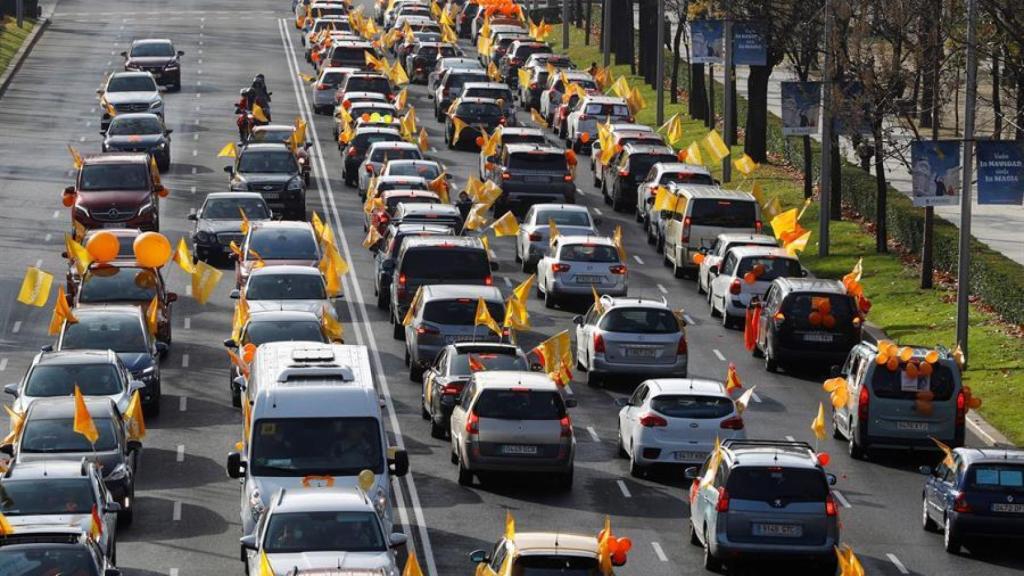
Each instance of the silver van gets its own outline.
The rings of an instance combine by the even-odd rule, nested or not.
[[[674,211],[669,213],[664,226],[664,264],[671,267],[676,278],[686,275],[695,276],[698,266],[693,260],[693,255],[712,246],[720,233],[760,233],[762,228],[761,212],[756,200],[750,193],[733,190],[724,190],[713,186],[669,184],[669,190],[677,198]]]

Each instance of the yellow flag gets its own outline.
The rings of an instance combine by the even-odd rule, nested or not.
[[[487,306],[482,297],[478,299],[475,315],[474,326],[484,325],[500,336],[502,335],[502,331],[500,327],[491,315]]]
[[[441,26],[441,41],[445,43],[457,44],[458,40],[458,36],[450,26],[443,24]]]
[[[146,435],[146,429],[143,412],[140,393],[137,389],[133,394],[128,406],[124,413],[124,418],[126,422],[128,435],[130,440],[142,440]]]
[[[710,462],[704,476],[703,477],[700,482],[700,487],[706,487],[714,483],[723,455],[720,440],[716,435],[715,443]]]
[[[248,234],[250,223],[244,210],[239,206],[239,211],[241,219],[240,224],[240,230],[243,235]]]
[[[193,298],[200,304],[204,304],[208,301],[222,277],[223,272],[201,260],[194,265],[194,271],[191,275],[191,289]]]
[[[716,130],[712,129],[704,139],[704,143],[715,159],[721,161],[730,154],[729,148]]]
[[[843,545],[837,546],[835,550],[839,561],[839,566],[840,576],[865,576],[865,571],[859,560],[851,548],[847,545]]]
[[[965,362],[965,356],[963,352],[961,344],[958,342],[951,355],[960,369],[963,369]]]
[[[526,305],[513,295],[506,300],[506,307],[505,316],[503,320],[503,326],[520,331],[529,330],[530,328],[528,312]]]
[[[321,326],[326,336],[333,342],[340,342],[343,340],[344,330],[340,321],[332,314],[327,305],[324,305],[321,318]]]
[[[468,125],[460,118],[456,116],[452,116],[453,123],[454,127],[454,132],[452,138],[452,146],[458,144],[460,137],[461,133]]]
[[[754,182],[752,188],[751,193],[760,207],[765,204],[764,199],[764,192],[762,187],[759,182]]]
[[[740,172],[746,176],[750,176],[759,166],[751,157],[744,153],[742,156],[734,160],[733,164],[736,170]]]
[[[527,301],[530,289],[535,279],[536,274],[533,274],[519,284],[513,289],[513,294],[515,298],[525,305]]]
[[[259,572],[258,576],[276,576],[268,557],[265,551],[261,549],[260,553],[259,566]]]
[[[529,69],[523,68],[519,68],[517,74],[518,80],[520,85],[525,86],[529,86],[531,79],[531,77]]]
[[[820,441],[826,439],[825,421],[825,417],[823,403],[819,402],[819,408],[816,416],[811,424],[811,429],[814,433],[816,438]]]
[[[421,128],[419,133],[418,140],[418,146],[421,152],[427,152],[430,148],[428,135],[425,128]]]
[[[774,234],[777,239],[781,239],[785,235],[795,230],[798,224],[797,209],[793,208],[785,211],[772,218],[770,222]]]
[[[237,158],[237,150],[236,146],[233,142],[229,142],[229,143],[222,147],[218,153],[216,157],[224,157]]]
[[[410,141],[417,132],[417,122],[415,108],[410,106],[410,109],[404,114],[400,120],[400,130],[404,135],[408,135]]]
[[[446,172],[442,172],[439,176],[428,183],[428,189],[436,193],[443,204],[449,204],[450,202],[448,190],[449,190],[448,176]]]
[[[469,230],[477,230],[486,225],[487,220],[484,214],[489,206],[482,204],[474,204],[470,209],[464,225],[464,229]]]
[[[322,220],[316,211],[313,211],[310,221],[315,233],[317,238],[319,238],[323,236],[324,225]]]
[[[542,128],[548,128],[548,123],[543,117],[535,108],[531,108],[531,118],[533,122]]]
[[[17,297],[17,301],[30,306],[41,307],[45,306],[48,300],[50,291],[53,281],[53,275],[33,266],[27,268],[20,290]]]
[[[264,111],[260,105],[254,102],[252,111],[253,117],[257,120],[265,123],[269,121]]]
[[[77,272],[80,276],[84,276],[93,260],[88,251],[78,242],[65,232],[65,245],[68,259],[71,260],[75,267]]]
[[[73,162],[73,166],[75,170],[81,169],[83,163],[83,159],[80,153],[75,148],[68,144],[68,150],[72,158]]]
[[[704,163],[700,149],[696,141],[695,141],[690,144],[686,150],[686,162],[690,164],[699,165],[704,165]]]
[[[943,453],[944,457],[942,463],[951,469],[955,467],[955,462],[953,458],[953,453],[951,447],[942,442],[934,437],[930,436],[929,437]]]
[[[415,311],[421,301],[423,288],[421,286],[416,292],[402,321],[403,326],[409,326],[411,323],[415,313]]]
[[[439,23],[443,25],[450,26],[454,26],[455,24],[454,20],[453,20],[451,15],[448,10],[443,10],[439,18]]]
[[[3,406],[9,417],[9,422],[10,430],[9,432],[0,443],[5,444],[12,444],[17,440],[22,428],[24,424],[24,415],[13,410],[9,406],[5,405]]]
[[[156,335],[158,331],[159,321],[159,303],[158,296],[154,294],[154,296],[148,305],[146,311],[146,321],[147,327],[151,335]]]
[[[193,263],[193,258],[184,237],[180,237],[178,244],[172,258],[186,274],[195,274],[195,266]]]
[[[74,315],[68,303],[67,298],[62,285],[58,285],[57,293],[53,312],[48,330],[48,335],[55,335],[59,334],[64,322],[71,324],[77,323],[77,319]]]
[[[496,154],[497,148],[501,141],[503,133],[503,129],[499,126],[493,133],[488,136],[485,135],[485,143],[481,150],[481,154],[486,158]]]
[[[407,560],[403,569],[402,576],[423,576],[423,573],[419,565],[415,552],[413,550],[408,556]]]
[[[85,403],[84,399],[77,384],[75,384],[74,391],[75,407],[73,425],[73,431],[82,435],[94,445],[99,437],[99,433]]]
[[[646,101],[637,87],[633,86],[631,89],[629,94],[626,99],[631,112],[635,115],[647,107]]]
[[[653,210],[657,212],[666,211],[675,211],[677,201],[677,197],[673,194],[664,186],[659,186],[657,190],[653,207]]]
[[[610,517],[606,514],[603,528],[599,534],[598,545],[598,563],[602,574],[606,576],[610,576],[613,570],[612,559],[613,552],[611,549],[611,542],[614,537],[612,531]]]
[[[627,99],[630,93],[630,87],[627,79],[623,76],[614,82],[611,87],[611,91],[621,98]]]
[[[315,81],[317,79],[313,76],[305,73],[300,72],[298,75],[303,81],[307,83],[311,83]]]
[[[366,65],[375,70],[382,72],[388,72],[388,66],[386,62],[373,54],[367,49],[364,53],[364,60]]]
[[[326,290],[329,297],[338,297],[341,293],[341,275],[337,268],[336,259],[329,254],[325,252],[318,265],[319,269],[323,275],[326,285]]]
[[[407,88],[403,88],[398,94],[395,102],[397,110],[402,110],[406,107],[408,99],[408,92]]]
[[[677,113],[658,129],[660,131],[665,130],[666,138],[673,147],[677,142],[683,138],[684,134],[682,120],[680,114]]]
[[[795,256],[797,252],[801,252],[805,250],[811,235],[811,230],[806,230],[793,240],[785,242],[783,246],[789,255]]]
[[[370,249],[378,243],[382,237],[378,231],[376,226],[370,225],[368,231],[367,236],[363,239],[362,246],[365,248]]]
[[[476,202],[480,202],[478,195],[484,185],[476,176],[470,175],[467,180],[465,188],[465,192]]]
[[[399,64],[397,60],[396,60],[393,66],[388,71],[387,75],[396,86],[403,86],[409,84],[410,80],[405,71]]]
[[[501,188],[492,181],[489,181],[481,185],[474,200],[488,208],[501,196],[502,192]]]
[[[479,237],[482,245],[485,251],[489,257],[493,257],[493,254],[490,248],[488,237],[485,230],[484,233]]]
[[[231,339],[237,342],[241,339],[241,333],[249,317],[249,308],[244,293],[236,304],[234,308],[232,323]]]
[[[493,222],[490,227],[494,230],[496,237],[514,236],[514,235],[518,234],[519,228],[518,221],[511,211],[507,211],[505,214]]]
[[[488,65],[487,70],[487,74],[490,80],[497,82],[501,82],[502,78],[501,74],[495,63],[492,60]]]
[[[552,246],[554,245],[555,241],[559,235],[559,231],[555,222],[552,218],[548,220],[549,236],[549,245]]]
[[[599,314],[603,314],[604,310],[604,306],[601,301],[601,299],[594,286],[592,284],[592,291],[594,306],[595,313]]]
[[[619,254],[620,260],[625,261],[626,257],[625,250],[622,237],[623,233],[621,225],[616,225],[613,234],[613,242]]]
[[[754,392],[756,385],[755,385],[745,391],[736,399],[735,403],[737,411],[741,416],[744,413],[749,404]]]
[[[778,197],[773,197],[769,202],[762,206],[762,210],[768,218],[772,219],[781,214],[782,212],[782,208],[781,203]]]
[[[0,536],[5,536],[14,534],[15,530],[5,516],[0,512]]]
[[[505,529],[504,537],[508,541],[514,541],[516,535],[515,522],[514,518],[509,510],[506,511]]]

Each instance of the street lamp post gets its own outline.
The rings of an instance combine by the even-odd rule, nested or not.
[[[977,48],[976,44],[977,12],[977,0],[967,0],[968,15],[966,56],[967,60],[963,155],[962,168],[963,172],[962,183],[958,269],[957,312],[957,323],[956,328],[957,342],[961,347],[964,357],[968,359],[968,328],[969,318],[968,299],[970,291],[970,253],[973,167],[974,157],[975,115],[977,92]]]
[[[833,103],[832,76],[832,0],[825,0],[824,11],[824,57],[822,91],[822,137],[820,170],[819,235],[819,243],[818,256],[823,257],[828,256],[830,245],[830,212],[832,188],[832,154],[833,140],[832,107]]]
[[[611,25],[612,0],[605,0],[602,11],[602,22],[603,26],[602,35],[603,59],[603,66],[607,68],[610,64]]]
[[[656,73],[656,121],[657,125],[660,126],[664,123],[664,70],[665,65],[664,58],[664,45],[665,39],[664,35],[665,19],[665,0],[658,0],[657,34]]]

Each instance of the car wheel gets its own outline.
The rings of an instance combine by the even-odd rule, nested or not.
[[[522,257],[520,255],[519,249],[518,245],[517,245],[514,252],[514,261],[521,264],[523,261]]]
[[[697,293],[701,295],[705,295],[707,291],[704,286],[699,276],[696,283]]]
[[[554,308],[556,304],[556,297],[549,286],[544,293],[544,302],[545,308],[550,309]]]
[[[629,455],[625,449],[624,443],[622,438],[621,429],[617,433],[617,444],[618,456],[624,458],[629,458]]]
[[[771,350],[771,346],[766,343],[764,350],[764,362],[765,370],[770,373],[776,373],[778,370],[778,364],[777,360]]]
[[[387,310],[388,300],[387,292],[382,288],[378,288],[377,293],[377,300],[376,304],[379,310]]]
[[[558,476],[556,481],[558,490],[566,492],[570,491],[572,487],[574,476],[574,472],[572,467],[570,467],[569,471]]]
[[[637,478],[641,478],[646,477],[647,473],[647,468],[636,461],[635,446],[634,449],[634,453],[630,460],[630,466],[629,471],[631,476]]]
[[[232,402],[232,406],[236,408],[241,408],[241,394],[240,390],[236,389],[232,382],[231,392]]]
[[[131,505],[117,513],[117,524],[121,527],[126,527],[132,524],[134,517],[134,505],[135,501],[134,492],[134,486],[131,491],[130,499]]]
[[[165,172],[169,169],[170,163],[170,150],[168,149],[164,154],[157,158],[157,162],[158,172]]]
[[[521,271],[525,273],[530,273],[536,269],[536,263],[531,261],[532,260],[528,257],[521,259]],[[538,287],[537,291],[540,296],[540,291]]]
[[[715,295],[711,288],[709,287],[708,300],[710,307],[709,313],[712,318],[719,318],[719,313],[715,305]]]
[[[948,516],[944,519],[943,528],[943,541],[945,550],[949,553],[954,555],[959,554],[962,545],[960,539],[953,532],[952,524]]]
[[[702,546],[701,542],[692,520],[688,522],[689,528],[689,541],[691,545],[698,546]]]
[[[706,528],[705,527],[703,549],[703,566],[707,571],[718,572],[722,569],[722,562],[712,554],[710,550],[710,543]]]
[[[656,245],[656,237],[652,232],[649,223],[645,223],[644,228],[646,239],[648,245]]]
[[[657,234],[657,238],[656,253],[664,253],[665,249],[665,240],[663,236],[660,232]]]
[[[393,339],[401,341],[404,341],[405,337],[405,333],[404,326],[400,321],[395,320],[393,327]]]
[[[158,391],[156,398],[153,403],[148,406],[144,407],[144,415],[154,417],[160,415],[160,396]]]
[[[540,283],[538,280],[535,284],[535,294],[538,299],[544,299],[544,294],[540,287]]]
[[[723,310],[721,316],[722,326],[727,330],[731,329],[735,324],[730,314],[725,310]]]
[[[458,474],[457,481],[460,486],[472,486],[473,482],[473,473],[464,466],[461,457],[457,456],[458,464]]]
[[[602,380],[600,376],[592,371],[588,370],[587,375],[587,383],[588,387],[592,387],[596,388],[602,386]]]
[[[834,439],[839,440],[845,439],[838,427],[838,417],[834,408],[832,411],[832,435]]]
[[[404,365],[407,367],[411,365],[410,354],[408,348],[406,348],[404,352]]]
[[[592,172],[593,176],[592,178],[594,187],[599,187],[601,183],[599,179],[597,177],[597,172],[593,169],[594,167],[592,166]]]
[[[848,445],[848,453],[851,458],[855,460],[862,460],[865,458],[866,452],[865,448],[857,441],[856,437],[857,435],[851,425],[850,429]]]
[[[409,366],[409,377],[411,381],[416,382],[421,382],[424,370],[421,366],[416,363],[411,362]]]
[[[672,273],[675,278],[682,278],[684,275],[684,269],[678,265],[678,259],[672,263]]]
[[[445,438],[446,434],[446,430],[443,422],[439,422],[432,417],[431,416],[430,427],[430,436],[436,439],[441,439]]]
[[[922,494],[922,527],[925,532],[933,532],[937,531],[938,526],[929,516],[927,498]]]

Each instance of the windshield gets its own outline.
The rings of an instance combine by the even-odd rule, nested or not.
[[[485,82],[489,80],[486,74],[482,72],[480,73],[452,73],[448,75],[444,86],[450,91],[445,94],[457,94],[461,91],[464,84],[468,82]]]
[[[421,153],[418,149],[403,147],[399,148],[385,147],[375,147],[370,156],[370,162],[385,163],[391,160],[401,159],[402,160],[410,160],[423,158]]]
[[[524,358],[518,354],[508,353],[480,352],[470,352],[452,356],[448,375],[459,376],[468,376],[473,372],[470,367],[470,355],[477,362],[483,365],[486,370],[499,370],[528,371],[530,368]]]
[[[256,252],[262,259],[301,260],[319,260],[319,251],[313,235],[308,230],[258,229],[250,235],[248,249]]]
[[[149,42],[137,44],[133,47],[130,53],[130,57],[172,57],[176,54],[171,44],[163,42]]]
[[[798,260],[784,257],[769,257],[749,257],[741,259],[736,272],[736,276],[741,277],[757,268],[762,269],[763,273],[757,276],[757,281],[771,281],[777,278],[796,277],[800,277],[802,270]]]
[[[731,471],[727,483],[727,487],[730,498],[741,500],[750,500],[766,502],[778,501],[784,505],[795,502],[824,502],[828,493],[828,489],[825,477],[822,471],[817,469],[749,466],[737,466]]]
[[[387,175],[396,176],[416,176],[421,177],[428,181],[435,179],[440,173],[440,169],[436,164],[428,163],[397,162],[389,164],[387,171]]]
[[[596,558],[564,555],[553,556],[523,555],[516,558],[511,571],[511,576],[598,576],[601,574]]]
[[[390,81],[384,77],[350,76],[345,86],[345,92],[369,92],[386,94],[391,92],[391,86]]]
[[[254,423],[253,429],[250,465],[252,476],[282,476],[299,477],[309,475],[342,475],[353,476],[366,469],[378,474],[382,474],[384,461],[381,443],[381,423],[373,417],[344,418],[308,418],[262,419]]]
[[[651,408],[655,411],[670,417],[693,419],[718,419],[730,415],[734,409],[733,401],[728,398],[716,396],[670,395],[662,395],[651,399]]]
[[[561,261],[581,262],[604,263],[619,263],[618,251],[614,246],[587,244],[561,246],[559,257]]]
[[[379,196],[388,191],[401,189],[406,190],[418,190],[427,191],[428,189],[425,181],[417,178],[418,179],[404,181],[378,182],[376,190]]]
[[[276,321],[250,322],[246,330],[246,340],[258,346],[270,342],[297,341],[326,342],[319,322],[298,320],[290,321],[274,320]]]
[[[524,152],[509,155],[509,171],[516,171],[545,172],[550,173],[565,174],[569,172],[567,162],[564,155],[545,152]]]
[[[243,173],[294,173],[298,170],[296,161],[293,152],[286,150],[277,150],[273,151],[245,151],[239,159],[237,171]]]
[[[337,87],[344,79],[347,76],[341,72],[327,72],[323,74],[320,80],[320,83],[331,87]]]
[[[124,190],[147,191],[150,187],[149,176],[146,165],[139,163],[132,163],[128,164],[87,164],[82,168],[79,187],[79,191],[95,191],[99,190],[108,191]]]
[[[99,435],[95,445],[90,444],[88,439],[73,430],[73,418],[45,419],[30,419],[26,421],[20,444],[20,451],[30,453],[92,452],[93,451],[111,451],[117,449],[117,444],[113,419],[92,415],[93,422]]]
[[[366,64],[365,55],[369,51],[362,47],[357,46],[353,47],[335,47],[332,53],[330,64],[331,67],[342,67],[348,64],[361,67]]]
[[[47,478],[42,481],[37,479],[27,480],[7,479],[0,483],[0,513],[7,516],[65,514],[89,514],[95,501],[95,494],[88,476],[77,478]]]
[[[971,490],[991,491],[1001,493],[1011,492],[1016,493],[1024,492],[1024,466],[1015,464],[985,463],[981,463],[971,466],[967,474],[967,485]]]
[[[624,104],[610,104],[588,103],[584,113],[589,116],[596,116],[603,118],[610,116],[614,118],[627,118],[630,116],[628,107]]]
[[[324,551],[339,552],[385,552],[387,548],[382,530],[374,512],[354,511],[341,512],[309,512],[275,513],[271,517],[266,530],[263,550],[268,553],[298,553]]]
[[[692,207],[690,216],[692,225],[731,228],[755,228],[757,218],[754,201],[742,200],[707,199],[697,199],[692,202]]]
[[[241,220],[241,209],[249,220],[269,219],[270,215],[266,205],[262,198],[222,198],[218,199],[208,199],[201,214],[204,219],[219,220]]]
[[[422,320],[439,324],[473,326],[478,300],[474,298],[459,298],[448,300],[436,300],[428,302],[425,306]],[[505,307],[503,303],[484,301],[492,318],[503,319],[505,315]]]
[[[546,140],[543,134],[503,134],[501,140],[503,144],[528,143],[546,144]]]
[[[105,396],[117,394],[123,391],[123,383],[117,367],[111,364],[69,364],[67,365],[43,365],[35,367],[29,374],[25,387],[24,394],[30,397],[48,397],[73,395],[76,384],[84,396]]]
[[[108,349],[118,353],[149,353],[148,342],[141,323],[138,317],[129,315],[92,315],[85,319],[79,317],[79,322],[66,324],[61,341],[61,349]]]
[[[441,247],[428,247],[406,251],[403,259],[401,272],[412,278],[436,278],[450,280],[482,280],[490,275],[490,265],[485,252],[481,249],[472,249],[466,250]]]
[[[54,574],[80,576],[97,576],[97,570],[91,554],[85,546],[79,545],[65,545],[37,546],[33,545],[29,547],[9,547],[0,548],[0,566],[12,568],[13,572],[5,572],[5,576],[49,576]]]
[[[533,54],[538,53],[549,53],[552,51],[550,47],[546,45],[535,45],[532,44],[519,46],[515,52],[514,56],[522,61],[524,61]]]
[[[158,89],[154,79],[148,75],[134,75],[115,76],[110,79],[106,88],[106,92],[156,92]]]
[[[134,302],[150,302],[156,294],[158,282],[156,274],[153,270],[132,268],[101,267],[89,271],[82,281],[79,297],[79,303]]]
[[[852,324],[853,317],[855,313],[855,305],[851,296],[843,294],[829,294],[795,293],[788,296],[780,309],[789,320],[793,321],[796,327],[802,329],[807,329],[811,327],[809,319],[810,314],[816,310],[826,309],[828,315],[832,316],[835,320],[834,328],[838,331],[847,331]],[[821,330],[829,330],[819,323],[815,328]]]
[[[326,299],[323,277],[318,274],[263,274],[251,276],[246,287],[245,296],[247,300],[307,300]]]
[[[610,332],[646,334],[666,334],[679,332],[679,325],[677,319],[671,311],[657,308],[617,308],[607,312],[600,323],[600,328]]]
[[[277,143],[289,143],[294,132],[294,129],[274,129],[272,130],[254,130],[253,133],[252,141],[256,142]]]
[[[956,383],[953,372],[947,367],[940,363],[932,365],[932,374],[928,376],[919,375],[916,379],[908,377],[904,370],[891,371],[880,366],[874,367],[872,379],[872,390],[878,398],[933,401],[948,401],[952,396]]]
[[[559,420],[567,414],[560,394],[555,391],[520,389],[522,390],[507,390],[489,389],[483,391],[477,400],[473,412],[480,418],[487,418],[505,420]]]
[[[661,184],[668,184],[673,183],[688,184],[715,185],[714,179],[708,174],[677,172],[666,172],[661,175],[659,182]]]
[[[502,111],[495,103],[471,102],[462,102],[458,107],[456,111],[456,116],[467,119],[467,121],[473,121],[491,119],[496,119],[502,115]]]
[[[145,116],[119,117],[115,116],[111,121],[107,133],[114,136],[125,135],[145,135],[160,134],[164,132],[163,127],[158,117],[154,116]]]

